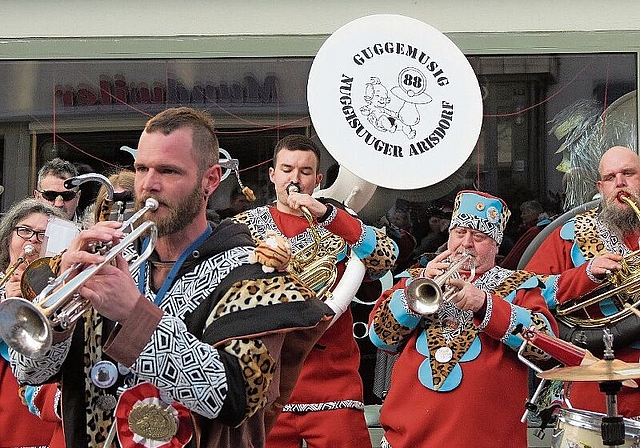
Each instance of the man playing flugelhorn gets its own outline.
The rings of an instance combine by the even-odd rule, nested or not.
[[[446,251],[429,262],[424,269],[409,269],[397,284],[382,294],[370,315],[369,337],[377,347],[391,353],[400,353],[393,368],[389,391],[383,403],[380,420],[385,432],[382,447],[405,448],[415,447],[490,448],[500,447],[527,448],[527,425],[520,420],[528,394],[528,368],[518,358],[516,351],[522,341],[511,334],[516,325],[534,326],[542,331],[553,332],[557,327],[539,291],[540,280],[530,272],[508,270],[495,265],[495,259],[510,212],[502,199],[477,191],[460,191],[456,198],[450,226]],[[437,278],[446,273],[461,256],[471,256],[471,261],[461,263],[457,269],[460,278],[452,278],[442,286],[447,291],[446,298],[434,313],[421,314],[407,297],[407,287],[422,277]],[[533,359],[543,359],[547,356],[532,348],[527,355]]]

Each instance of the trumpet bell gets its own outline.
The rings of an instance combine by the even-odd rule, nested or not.
[[[11,347],[28,357],[35,358],[39,357],[45,354],[52,344],[52,335],[49,323],[45,321],[42,312],[31,302],[22,298],[13,297],[15,298],[8,298],[0,304],[0,337]]]
[[[405,289],[405,295],[408,307],[416,313],[422,316],[432,315],[437,312],[441,305],[443,300],[443,294],[442,290],[437,282],[428,278],[419,278],[412,281]]]

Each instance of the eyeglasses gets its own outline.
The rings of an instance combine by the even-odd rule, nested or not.
[[[17,235],[21,238],[25,240],[29,240],[35,235],[38,242],[42,242],[45,235],[45,231],[37,231],[29,227],[25,226],[17,226],[13,228],[15,229]]]
[[[44,199],[48,201],[53,202],[60,196],[64,202],[72,201],[77,195],[77,191],[68,190],[60,192],[57,191],[45,190],[42,191],[38,190]]]

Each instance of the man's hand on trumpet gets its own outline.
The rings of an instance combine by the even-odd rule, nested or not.
[[[62,273],[74,265],[86,265],[99,264],[105,259],[101,254],[93,252],[89,249],[97,242],[117,244],[124,235],[120,229],[122,223],[115,221],[103,221],[86,230],[81,231],[71,242],[69,246],[62,256],[60,268]]]
[[[448,270],[451,263],[449,258],[454,252],[448,249],[439,254],[427,263],[425,267],[422,272],[422,277],[433,278],[443,274]]]
[[[112,320],[123,323],[130,317],[137,298],[141,295],[131,276],[128,263],[120,253],[114,258],[115,264],[106,264],[79,288],[80,295],[91,302],[93,307],[102,315]],[[61,266],[64,271],[73,266],[81,266],[85,268],[102,263],[106,258],[102,255],[90,252],[90,248],[97,242],[118,244],[120,240],[124,235],[119,229],[122,224],[114,221],[105,221],[99,223],[87,230],[81,232],[72,242],[67,251],[63,254]]]
[[[481,310],[485,305],[486,299],[487,297],[486,292],[482,291],[472,284],[462,278],[453,278],[449,280],[449,285],[454,288],[458,289],[458,292],[452,295],[450,299],[453,304],[460,310],[470,310],[475,313]]]

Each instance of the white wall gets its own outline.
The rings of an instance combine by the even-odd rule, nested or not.
[[[144,36],[213,35],[328,35],[344,24],[358,17],[379,13],[390,13],[407,15],[426,22],[444,33],[459,32],[485,32],[631,30],[640,30],[640,3],[636,0],[527,0],[454,0],[444,1],[422,0],[234,0],[159,0],[153,1],[121,0],[86,1],[62,0],[4,0],[1,5],[0,37],[11,38],[21,37]]]

